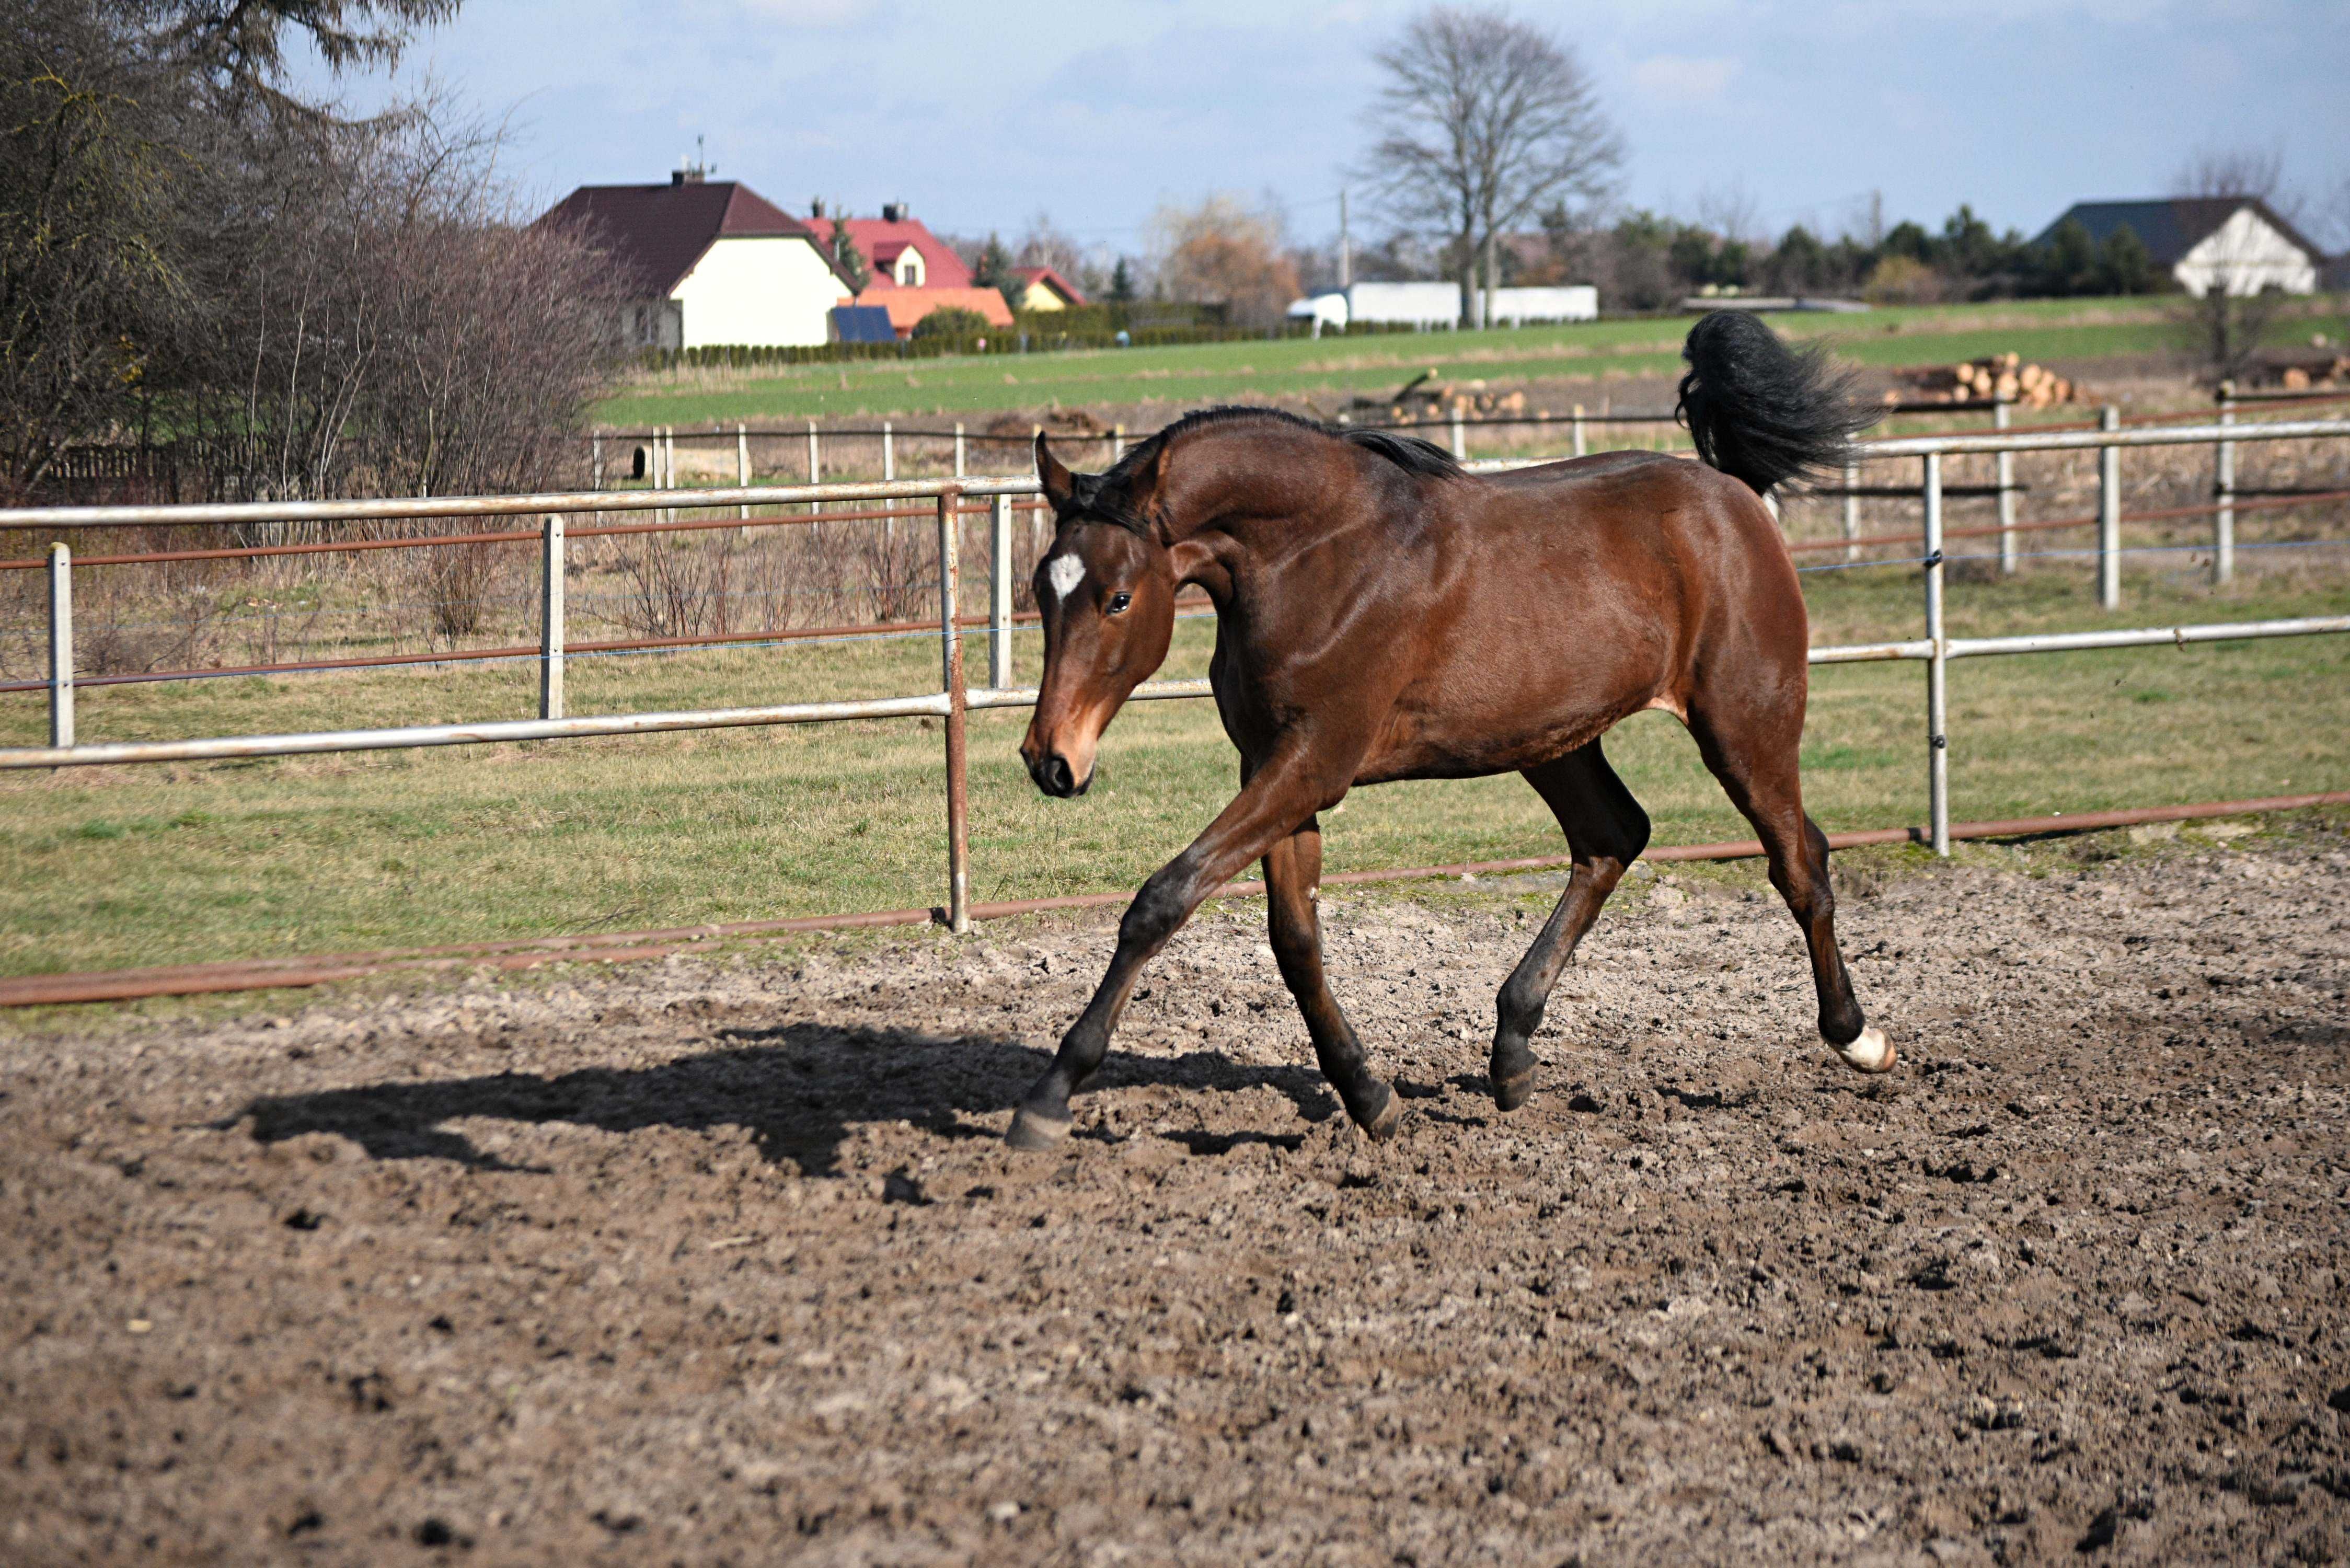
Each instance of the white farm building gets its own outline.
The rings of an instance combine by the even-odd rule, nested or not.
[[[2324,254],[2256,197],[2239,196],[2076,203],[2033,240],[2035,245],[2048,244],[2066,222],[2078,222],[2098,246],[2124,226],[2132,229],[2154,262],[2185,292],[2200,297],[2215,286],[2232,295],[2252,295],[2272,287],[2292,295],[2315,292]]]
[[[568,227],[606,250],[621,275],[624,298],[619,334],[627,347],[675,349],[723,345],[784,346],[822,345],[829,337],[831,311],[854,295],[812,230],[736,182],[706,182],[688,169],[660,185],[581,186],[537,222]]]
[[[1367,282],[1293,302],[1286,312],[1290,318],[1341,329],[1355,322],[1440,329],[1454,327],[1461,318],[1461,286],[1450,282]],[[1492,291],[1492,320],[1497,325],[1596,320],[1599,312],[1596,288],[1586,286],[1502,288]]]

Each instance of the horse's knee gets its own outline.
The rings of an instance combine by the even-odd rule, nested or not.
[[[1188,914],[1189,905],[1175,879],[1163,871],[1147,880],[1120,919],[1120,945],[1152,950],[1170,937]]]

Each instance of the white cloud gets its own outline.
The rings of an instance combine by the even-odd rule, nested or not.
[[[1646,94],[1692,105],[1718,100],[1742,68],[1741,60],[1726,57],[1700,57],[1662,55],[1641,60],[1632,67],[1631,78],[1634,88]]]

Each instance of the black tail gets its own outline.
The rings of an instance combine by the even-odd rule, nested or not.
[[[1764,494],[1792,477],[1832,472],[1846,462],[1852,437],[1879,417],[1852,400],[1852,374],[1832,371],[1824,348],[1794,350],[1751,312],[1722,310],[1707,314],[1690,330],[1682,353],[1690,369],[1679,383],[1677,417],[1691,432],[1702,461]]]

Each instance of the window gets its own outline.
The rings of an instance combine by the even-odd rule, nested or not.
[[[897,268],[897,281],[902,286],[920,286],[923,282],[923,265],[919,252],[910,248],[900,254]]]

